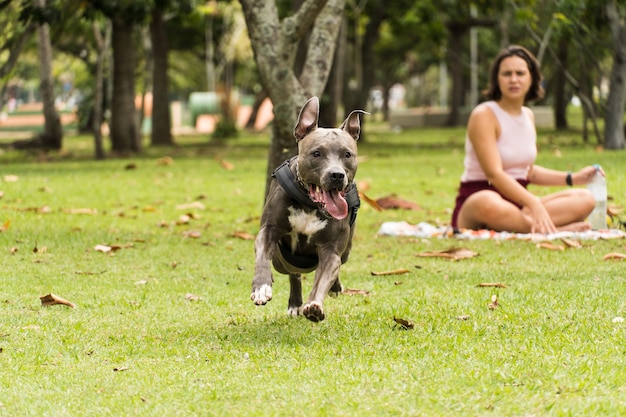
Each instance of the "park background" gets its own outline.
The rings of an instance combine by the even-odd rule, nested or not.
[[[626,185],[624,143],[624,5],[616,1],[250,1],[232,2],[148,1],[10,1],[0,2],[2,115],[0,119],[0,260],[0,415],[439,415],[504,416],[625,415],[626,282],[623,239],[570,241],[428,239],[379,236],[379,226],[389,220],[447,226],[462,166],[465,117],[485,87],[489,63],[501,47],[513,43],[525,45],[541,59],[547,96],[534,106],[539,122],[538,163],[565,171],[600,162],[607,174],[613,228],[622,228]],[[361,207],[351,260],[342,268],[342,281],[351,291],[327,302],[328,318],[320,325],[286,317],[287,280],[276,276],[274,301],[261,308],[249,301],[253,264],[253,237],[257,232],[267,176],[274,163],[294,151],[293,128],[299,107],[311,95],[322,97],[322,125],[334,126],[353,108],[367,109],[359,151],[358,189],[373,199],[392,197],[405,208],[379,211],[365,202]],[[463,247],[466,259],[426,256]],[[68,302],[44,307],[51,293]]]

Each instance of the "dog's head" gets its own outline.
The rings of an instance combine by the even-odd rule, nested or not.
[[[361,110],[352,111],[343,122],[339,128],[318,128],[319,108],[319,101],[317,97],[312,97],[305,104],[300,112],[294,131],[294,135],[298,144],[298,179],[307,189],[311,200],[318,204],[320,208],[334,218],[340,220],[348,216],[348,206],[345,196],[348,185],[352,183],[357,169],[357,142],[360,132],[360,123],[359,114],[368,114]]]

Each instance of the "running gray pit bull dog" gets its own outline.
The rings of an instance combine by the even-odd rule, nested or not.
[[[343,291],[339,278],[340,266],[347,261],[350,252],[356,217],[360,202],[354,179],[357,168],[357,142],[360,132],[359,114],[368,114],[360,110],[352,111],[339,128],[318,128],[319,102],[318,97],[312,97],[304,104],[293,132],[298,145],[298,155],[286,161],[275,170],[261,218],[260,229],[255,241],[255,273],[252,283],[251,299],[257,305],[264,305],[272,299],[272,264],[279,273],[289,275],[290,289],[288,312],[290,316],[304,315],[308,319],[316,323],[325,319],[323,303],[326,294],[337,296]],[[313,286],[307,301],[303,306],[301,278],[302,274],[315,271]]]

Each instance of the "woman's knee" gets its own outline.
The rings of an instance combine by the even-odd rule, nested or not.
[[[482,222],[486,222],[502,214],[502,203],[511,204],[502,199],[502,198],[498,193],[488,190],[484,190],[472,194],[466,201],[461,209],[461,214],[464,218],[476,220]]]
[[[574,197],[574,200],[582,215],[586,216],[588,214],[595,208],[596,202],[592,194],[586,189],[580,188],[576,189],[576,193]]]

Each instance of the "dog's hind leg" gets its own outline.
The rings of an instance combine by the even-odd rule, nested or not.
[[[329,296],[334,298],[338,296],[342,293],[343,289],[343,287],[340,281],[339,277],[338,277],[330,289],[328,293]]]
[[[301,309],[303,302],[302,297],[302,293],[301,274],[289,274],[290,288],[290,295],[288,305],[288,315],[294,317],[295,317],[301,314]]]

